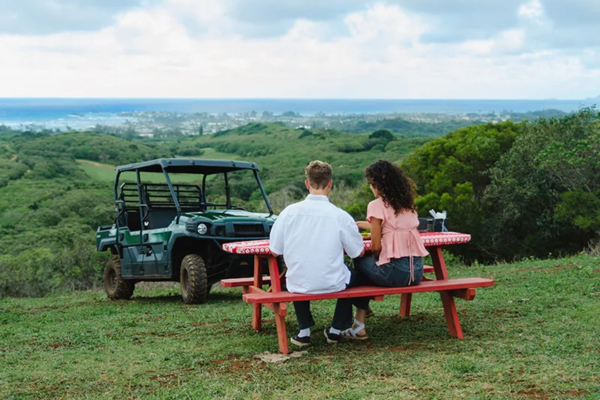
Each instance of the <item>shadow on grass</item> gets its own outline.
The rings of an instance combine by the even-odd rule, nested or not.
[[[150,295],[144,296],[137,296],[132,298],[131,301],[134,301],[146,303],[183,303],[181,295],[153,295],[155,296]]]
[[[216,292],[208,295],[207,302],[208,303],[230,302],[233,301],[242,301],[242,296],[241,292],[239,293]]]
[[[152,295],[148,295],[138,296],[133,297],[130,301],[134,301],[146,303],[180,303],[184,305],[181,295],[177,294],[167,295]],[[239,301],[243,300],[241,294],[231,293],[215,292],[217,293],[210,293],[205,303],[204,304]]]

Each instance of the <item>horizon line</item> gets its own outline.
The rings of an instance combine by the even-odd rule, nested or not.
[[[207,101],[221,101],[242,100],[265,101],[283,100],[306,101],[589,101],[600,100],[600,94],[598,97],[578,98],[377,98],[373,97],[357,98],[335,98],[337,97],[325,98],[291,97],[290,98],[280,97],[215,97],[217,98],[207,97],[203,98],[187,97],[0,97],[0,100],[168,100]]]

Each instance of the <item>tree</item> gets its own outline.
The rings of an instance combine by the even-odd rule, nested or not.
[[[395,137],[390,131],[385,129],[381,129],[376,131],[369,135],[369,139],[381,139],[386,142],[387,142],[391,141],[395,139]]]
[[[452,230],[466,232],[472,235],[472,243],[452,250],[466,261],[489,259],[488,250],[480,245],[486,241],[486,220],[489,216],[485,213],[483,202],[483,194],[490,180],[488,171],[511,147],[515,139],[522,131],[523,125],[508,121],[498,124],[485,124],[463,128],[427,143],[413,152],[402,165],[408,175],[415,181],[420,197],[415,200],[420,216],[428,216],[429,209],[444,210],[448,211],[449,225]]]
[[[588,108],[559,119],[540,119],[526,125],[525,133],[517,139],[511,149],[490,172],[491,182],[485,193],[485,202],[489,219],[489,235],[499,257],[534,255],[542,258],[550,253],[570,253],[581,250],[591,241],[598,238],[600,229],[600,178],[600,160],[600,113]]]

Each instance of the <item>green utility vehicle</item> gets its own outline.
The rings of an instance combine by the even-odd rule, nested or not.
[[[109,299],[127,299],[132,296],[136,283],[142,281],[180,281],[183,302],[190,304],[204,303],[213,283],[227,276],[251,275],[252,256],[235,255],[222,251],[224,242],[267,239],[276,217],[273,212],[259,177],[257,164],[248,162],[195,159],[159,159],[117,167],[114,189],[116,214],[115,223],[111,226],[102,226],[97,229],[96,239],[98,251],[109,251],[114,255],[107,263],[104,272],[104,286]],[[268,213],[254,213],[232,203],[231,188],[238,181],[246,191],[264,199]],[[128,174],[131,180],[120,184],[120,179]],[[241,180],[240,175],[250,175]]]

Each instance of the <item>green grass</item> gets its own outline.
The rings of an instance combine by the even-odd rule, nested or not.
[[[99,163],[86,160],[77,160],[78,166],[85,171],[88,176],[93,179],[99,181],[114,182],[116,176],[115,167],[112,165]],[[201,183],[201,176],[188,174],[170,174],[170,177],[173,183]],[[144,182],[159,183],[166,183],[163,173],[146,173],[141,175]],[[136,181],[135,173],[131,172],[126,172],[121,175],[120,181]]]
[[[313,309],[317,323],[307,355],[279,364],[265,364],[253,356],[260,353],[277,351],[276,333],[270,310],[265,312],[264,331],[256,334],[251,328],[251,307],[242,302],[239,290],[216,288],[207,304],[196,306],[183,305],[176,288],[138,290],[131,301],[109,301],[102,292],[83,292],[36,299],[5,299],[0,302],[0,399],[90,398],[109,399],[227,399],[250,398],[352,399],[374,398],[431,399],[600,399],[600,347],[598,343],[598,316],[600,312],[599,257],[581,256],[566,259],[524,262],[508,265],[451,268],[452,277],[481,276],[495,278],[496,286],[478,290],[475,301],[456,300],[466,340],[453,339],[448,336],[438,294],[432,293],[414,295],[412,315],[407,320],[397,317],[398,297],[394,295],[372,305],[376,315],[366,322],[371,339],[365,343],[343,343],[328,347],[320,331],[331,319],[334,301],[314,302]],[[287,317],[289,334],[298,329],[291,306]]]
[[[115,170],[115,166],[112,165],[99,163],[86,160],[76,160],[79,167],[85,171],[88,176],[95,180],[102,181],[114,182],[116,174]]]
[[[243,161],[253,161],[249,160],[245,157],[240,156],[227,153],[220,152],[215,149],[211,148],[204,148],[202,156],[198,158],[225,160],[229,160],[231,159]]]

